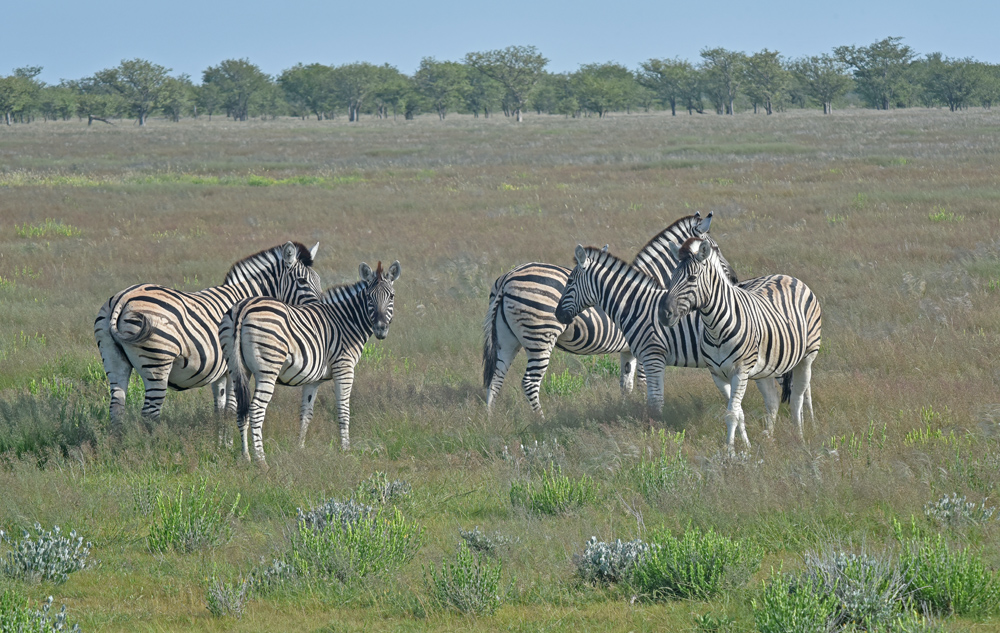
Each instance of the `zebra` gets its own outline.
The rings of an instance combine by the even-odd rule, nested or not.
[[[600,305],[612,318],[624,334],[631,350],[646,371],[647,403],[658,416],[662,410],[664,371],[666,365],[694,368],[708,368],[708,362],[701,350],[702,324],[697,315],[690,315],[669,327],[664,327],[656,318],[656,310],[668,292],[656,278],[601,249],[579,245],[575,249],[576,266],[571,273],[554,315],[562,322],[570,321],[579,311],[593,305]],[[780,401],[775,380],[757,380],[757,385],[764,399],[766,411],[766,423],[769,429],[776,415]],[[720,258],[720,268],[724,268],[729,279],[733,277],[732,269]],[[715,243],[703,233],[699,240],[711,245]],[[743,283],[753,285],[756,279]]]
[[[674,327],[689,315],[699,313],[704,326],[701,349],[716,384],[729,401],[726,416],[728,452],[734,455],[734,438],[737,427],[748,450],[750,446],[745,429],[742,402],[748,379],[758,380],[791,374],[791,414],[800,438],[803,439],[802,408],[804,400],[814,421],[811,393],[811,366],[819,351],[821,342],[821,308],[817,297],[802,280],[784,275],[771,275],[759,278],[751,288],[734,285],[721,272],[721,253],[704,239],[692,238],[680,246],[673,245],[670,250],[680,262],[665,299],[658,304],[657,319],[668,327]]]
[[[252,435],[255,458],[265,464],[262,429],[267,407],[273,395],[275,383],[303,386],[299,441],[299,448],[304,447],[306,432],[313,413],[316,393],[321,382],[333,379],[342,450],[349,450],[349,406],[355,367],[361,357],[364,345],[372,334],[381,340],[387,336],[393,315],[394,297],[393,283],[400,276],[400,263],[396,261],[384,272],[380,261],[374,271],[365,262],[359,265],[360,281],[328,288],[317,303],[293,307],[273,299],[254,297],[236,304],[224,317],[220,333],[229,363],[237,405],[237,418],[243,444],[243,455],[249,461],[249,435]],[[248,371],[255,378],[256,384],[251,401]]]
[[[554,319],[555,305],[571,272],[565,267],[543,263],[525,263],[496,278],[491,291],[488,310],[483,327],[483,385],[487,390],[486,408],[490,413],[517,352],[523,347],[527,356],[527,367],[522,380],[522,389],[533,411],[544,417],[539,398],[540,387],[548,367],[553,348],[580,355],[619,353],[621,362],[620,383],[623,393],[631,392],[636,374],[636,363],[621,332],[606,314],[598,308],[583,310],[567,326]]]
[[[575,316],[569,326],[560,323],[554,316],[555,306],[565,286],[570,270],[562,266],[540,263],[528,263],[517,267],[499,277],[494,283],[484,324],[483,365],[483,384],[487,391],[487,409],[489,413],[503,384],[505,376],[520,348],[524,347],[528,358],[526,371],[522,380],[522,388],[533,410],[543,416],[538,393],[554,347],[576,354],[596,354],[619,353],[621,362],[620,383],[623,393],[631,392],[636,377],[645,381],[644,368],[635,360],[621,331],[599,306],[588,308]],[[676,262],[669,253],[668,242],[683,243],[689,236],[707,234],[713,213],[703,218],[697,212],[676,221],[652,238],[635,257],[633,264],[665,285]]]
[[[184,390],[211,384],[216,412],[227,407],[227,368],[219,340],[219,325],[226,311],[239,300],[256,295],[274,296],[293,303],[316,301],[321,290],[319,276],[311,267],[319,244],[310,249],[297,242],[290,241],[245,258],[232,266],[221,285],[194,292],[186,292],[153,284],[139,284],[131,286],[114,295],[100,308],[94,324],[95,336],[110,388],[110,417],[114,423],[119,420],[125,406],[125,395],[133,368],[144,381],[145,394],[141,415],[152,420],[158,420],[167,389]],[[230,409],[235,410],[235,400],[229,400]]]

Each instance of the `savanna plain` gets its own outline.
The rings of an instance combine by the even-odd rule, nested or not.
[[[1000,473],[1000,111],[911,110],[733,116],[638,114],[576,119],[535,115],[519,125],[501,117],[400,120],[150,121],[147,126],[39,122],[0,128],[0,526],[8,536],[0,555],[8,558],[24,530],[72,530],[92,544],[87,564],[63,582],[0,576],[0,586],[38,605],[49,595],[83,631],[335,631],[430,630],[745,631],[761,629],[768,584],[837,552],[896,560],[919,540],[977,558],[988,581],[1000,563],[1000,529],[994,507]],[[751,388],[744,403],[752,449],[730,460],[723,449],[725,404],[707,370],[667,369],[663,415],[647,410],[643,385],[622,397],[615,357],[585,358],[556,352],[541,391],[545,418],[534,415],[521,392],[522,352],[490,416],[486,415],[481,363],[483,321],[493,279],[517,264],[538,260],[572,267],[575,244],[604,245],[627,261],[658,231],[694,211],[714,213],[711,233],[741,278],[781,272],[803,279],[823,302],[823,344],[812,370],[815,419],[800,442],[783,404],[773,438],[763,437],[763,399]],[[315,267],[326,286],[356,280],[359,262],[401,262],[389,337],[368,343],[351,396],[351,451],[340,451],[332,388],[323,386],[304,450],[297,448],[299,390],[279,387],[264,424],[267,469],[247,462],[219,436],[235,434],[235,419],[213,413],[209,389],[168,393],[162,418],[152,425],[140,418],[141,388],[131,387],[124,432],[109,432],[107,384],[92,333],[97,310],[116,290],[144,281],[192,291],[220,283],[232,262],[290,239],[319,246]],[[640,584],[587,573],[586,543],[710,534],[757,555],[741,577],[713,591],[642,593]],[[310,511],[353,498],[401,529],[395,563],[365,568],[349,550],[328,544],[335,560],[325,569],[301,525]],[[1000,631],[996,604],[976,609],[929,609],[922,630]],[[489,608],[456,608],[454,569],[479,570]],[[214,531],[201,542],[180,543],[177,508],[186,508]]]

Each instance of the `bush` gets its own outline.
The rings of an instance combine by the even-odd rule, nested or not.
[[[397,480],[389,481],[385,472],[376,471],[372,476],[358,484],[354,495],[357,500],[363,503],[370,503],[380,505],[384,505],[395,502],[404,497],[410,495],[412,489],[409,483],[404,480]]]
[[[612,543],[598,542],[596,536],[588,540],[583,554],[574,557],[578,576],[588,582],[605,584],[631,581],[637,565],[641,558],[649,552],[650,546],[638,539],[632,541],[624,542],[619,539]]]
[[[429,571],[425,571],[425,580],[432,596],[441,606],[453,608],[465,614],[482,615],[492,615],[499,607],[501,603],[500,587],[502,571],[502,562],[497,558],[493,563],[484,555],[472,552],[466,544],[462,541],[454,562],[443,561],[439,572],[432,564]]]
[[[752,605],[756,627],[760,633],[827,633],[832,630],[830,623],[831,616],[836,608],[836,598],[822,586],[818,586],[815,579],[801,579],[793,575],[780,574],[765,585],[759,602],[754,598]]]
[[[148,542],[151,551],[162,552],[171,549],[183,553],[213,547],[229,541],[232,536],[231,522],[238,516],[239,492],[231,505],[226,503],[226,495],[218,496],[218,484],[212,491],[208,491],[206,478],[192,485],[186,496],[180,485],[173,500],[161,495],[157,496],[158,521],[151,527]]]
[[[648,553],[639,558],[634,575],[634,584],[640,593],[652,599],[675,598],[707,599],[727,589],[743,585],[758,570],[763,554],[762,549],[746,541],[734,541],[711,530],[703,534],[699,528],[687,529],[680,540],[662,530],[650,542]]]
[[[28,600],[22,596],[10,590],[5,590],[0,596],[0,633],[48,633],[67,630],[76,633],[80,631],[79,625],[74,624],[71,629],[66,629],[66,608],[64,604],[58,613],[50,614],[53,599],[50,595],[44,603],[40,611],[31,607]]]
[[[832,624],[839,627],[853,624],[865,630],[881,629],[899,620],[910,591],[909,585],[903,577],[895,560],[887,556],[875,556],[864,553],[856,554],[833,550],[817,553],[807,553],[805,578],[811,580],[810,586],[835,599],[831,619]]]
[[[492,535],[488,535],[479,529],[478,525],[471,532],[460,528],[460,536],[468,547],[475,552],[481,553],[492,556],[498,556],[501,549],[506,549],[520,541],[517,537],[510,537],[495,531]]]
[[[299,509],[296,531],[293,536],[289,562],[298,575],[339,579],[343,584],[364,576],[382,574],[399,567],[412,558],[421,546],[423,535],[419,526],[404,519],[398,509],[374,508],[351,501],[344,503],[331,501],[307,513]]]
[[[252,586],[252,579],[241,576],[235,581],[225,581],[214,576],[209,581],[206,591],[206,602],[209,612],[216,617],[232,616],[238,619],[242,618],[250,590]]]
[[[987,507],[985,501],[977,506],[974,502],[967,502],[965,496],[959,497],[956,492],[951,495],[946,494],[936,502],[929,502],[924,505],[924,514],[931,521],[943,527],[958,527],[970,524],[980,524],[991,520],[995,512],[996,508],[992,506]]]
[[[542,472],[541,482],[535,485],[530,482],[513,481],[511,485],[510,496],[512,506],[521,506],[533,512],[548,514],[561,514],[593,502],[596,497],[596,487],[591,477],[585,475],[578,480],[573,480],[562,474],[561,468],[554,467]]]
[[[13,543],[8,535],[0,529],[0,539],[11,548],[1,568],[4,575],[31,583],[46,581],[61,583],[66,581],[69,574],[86,568],[92,544],[84,542],[82,537],[78,536],[75,530],[71,531],[68,538],[62,535],[60,526],[54,526],[52,531],[45,531],[39,523],[35,523],[36,538],[32,538],[28,531],[24,531],[22,539]]]
[[[660,447],[660,454],[652,458],[643,455],[640,462],[629,471],[627,477],[634,481],[640,492],[648,497],[665,490],[673,490],[694,480],[696,475],[691,469],[682,453],[682,448],[685,435],[684,431],[668,435],[662,428],[658,433],[658,443]]]

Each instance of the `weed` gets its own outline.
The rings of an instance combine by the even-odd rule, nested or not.
[[[386,348],[383,346],[371,344],[367,344],[363,346],[362,351],[361,360],[375,367],[379,367],[386,356]]]
[[[588,374],[606,377],[619,377],[621,372],[620,360],[617,356],[608,354],[585,356],[581,358],[581,362],[586,369]]]
[[[567,368],[561,373],[549,372],[546,376],[542,388],[543,392],[548,395],[559,396],[564,396],[571,395],[581,390],[584,386],[585,382],[584,377],[572,374]]]
[[[868,198],[867,194],[861,193],[857,193],[855,197],[851,202],[850,206],[853,210],[860,211],[865,209],[868,205]]]
[[[491,559],[481,553],[472,551],[465,542],[461,542],[454,561],[442,561],[439,571],[432,563],[425,573],[425,581],[431,595],[442,607],[454,609],[465,614],[478,615],[492,615],[499,607],[502,601],[500,588],[502,572],[502,561],[498,559]]]
[[[38,522],[33,526],[37,536],[33,537],[26,529],[19,541],[13,542],[4,531],[0,530],[0,539],[10,547],[5,561],[0,562],[0,570],[6,576],[32,583],[43,581],[51,581],[57,583],[65,582],[70,574],[88,567],[88,559],[92,545],[72,530],[67,537],[62,535],[60,526],[56,526],[50,531],[44,530]]]
[[[565,450],[559,443],[557,438],[553,438],[551,443],[547,440],[543,440],[540,445],[536,439],[532,445],[522,443],[521,448],[529,471],[540,471],[554,464],[561,467],[565,459]]]
[[[965,496],[959,497],[956,492],[950,495],[946,494],[936,502],[927,502],[924,506],[924,514],[928,519],[942,527],[957,527],[969,524],[981,524],[991,520],[996,510],[994,506],[986,506],[985,500],[977,506],[974,502],[967,502]]]
[[[207,485],[207,479],[203,478],[191,486],[187,494],[179,485],[173,500],[161,494],[157,499],[158,521],[151,527],[148,542],[151,551],[162,552],[171,549],[183,553],[214,547],[229,541],[233,534],[231,522],[243,513],[238,509],[241,494],[237,494],[232,504],[227,504],[225,494],[218,498],[218,485],[209,492]]]
[[[880,630],[899,619],[910,593],[910,587],[900,572],[896,561],[885,555],[855,554],[829,548],[814,553],[807,553],[805,557],[806,569],[803,575],[807,580],[806,585],[835,598],[829,619],[837,627],[853,626],[868,630]]]
[[[460,529],[460,536],[467,546],[472,550],[476,552],[492,556],[499,556],[500,550],[508,549],[515,544],[521,541],[519,538],[505,535],[498,531],[496,531],[489,535],[479,529],[477,525],[472,531]]]
[[[42,223],[34,225],[26,223],[19,226],[15,224],[15,232],[18,237],[29,238],[36,238],[54,236],[74,237],[82,234],[81,229],[52,219],[45,219]]]
[[[619,539],[611,543],[599,542],[595,535],[587,541],[583,554],[574,556],[577,575],[588,583],[605,584],[631,581],[638,563],[650,550],[650,546],[639,539],[624,542]]]
[[[389,481],[385,472],[377,471],[371,477],[359,483],[355,490],[354,498],[363,503],[371,503],[379,505],[384,505],[395,502],[404,497],[410,495],[412,489],[409,483],[404,480],[395,480]]]
[[[206,607],[212,615],[219,618],[226,616],[231,616],[241,620],[252,585],[251,578],[242,576],[232,581],[223,580],[213,575],[208,581],[208,585],[206,589]]]
[[[933,222],[946,222],[953,223],[961,222],[965,219],[963,215],[957,215],[953,212],[948,212],[944,207],[934,206],[932,212],[928,214],[928,218]]]
[[[647,497],[666,490],[671,490],[691,482],[695,479],[696,473],[692,471],[682,453],[682,448],[685,435],[684,431],[668,434],[661,428],[655,436],[660,447],[659,456],[649,458],[644,454],[639,463],[626,473],[626,477],[635,482],[640,492]]]
[[[819,585],[817,579],[803,579],[791,574],[780,573],[764,585],[760,600],[752,599],[752,607],[757,630],[761,633],[828,633],[831,629],[829,622],[830,615],[836,607],[836,598]]]
[[[81,630],[78,624],[74,624],[71,628],[67,628],[67,621],[66,607],[64,604],[58,613],[50,614],[54,598],[50,596],[43,602],[41,610],[33,609],[26,598],[9,589],[5,589],[0,596],[0,633],[49,633],[59,631],[69,631],[73,633],[77,633]]]
[[[703,533],[699,528],[688,528],[680,539],[661,529],[650,540],[648,553],[639,559],[634,576],[634,584],[639,593],[653,600],[668,598],[681,598],[708,599],[725,590],[741,586],[758,570],[763,554],[761,547],[747,541],[732,540],[710,529]]]
[[[515,507],[523,507],[532,512],[547,514],[562,514],[590,503],[596,499],[596,486],[592,478],[584,474],[579,480],[573,480],[562,474],[561,467],[554,466],[542,471],[540,483],[534,484],[530,481],[515,481],[511,483],[510,496],[511,504]]]
[[[731,631],[736,631],[737,621],[725,615],[716,616],[710,612],[703,614],[695,614],[693,617],[698,631],[705,633],[727,633]]]

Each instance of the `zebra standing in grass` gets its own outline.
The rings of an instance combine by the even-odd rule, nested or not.
[[[681,246],[670,247],[680,264],[669,286],[666,299],[659,303],[657,319],[668,327],[674,327],[692,314],[700,314],[704,326],[701,350],[718,387],[729,400],[726,416],[728,451],[734,453],[734,438],[737,426],[747,447],[749,443],[745,430],[742,400],[749,379],[758,380],[782,376],[791,371],[791,415],[802,439],[802,406],[805,399],[812,419],[811,366],[819,351],[821,339],[821,311],[818,299],[802,281],[786,275],[771,275],[759,278],[751,288],[735,285],[722,273],[722,254],[704,239],[691,238]]]
[[[631,391],[636,371],[636,363],[619,329],[604,312],[596,308],[582,311],[567,326],[554,319],[554,308],[569,276],[569,268],[541,263],[527,263],[519,266],[499,277],[494,283],[484,324],[483,363],[483,383],[487,391],[486,407],[489,413],[517,353],[523,346],[527,356],[527,367],[522,380],[522,388],[533,411],[543,416],[539,395],[540,387],[548,367],[553,348],[580,355],[619,353],[621,361],[620,384],[623,392]]]
[[[221,411],[227,404],[227,368],[219,340],[219,325],[226,311],[239,300],[256,295],[274,296],[291,303],[317,301],[320,290],[319,275],[311,268],[318,246],[308,249],[301,244],[290,241],[245,258],[232,266],[222,285],[195,292],[185,292],[153,284],[138,284],[125,289],[110,298],[100,309],[94,324],[96,339],[110,386],[110,414],[113,421],[118,420],[125,405],[125,395],[133,368],[144,381],[145,393],[142,416],[156,420],[159,416],[167,389],[184,390],[211,384],[216,410]]]
[[[373,333],[380,340],[386,338],[393,315],[394,295],[393,283],[400,275],[400,265],[397,260],[384,272],[380,261],[374,271],[364,262],[359,267],[361,281],[330,288],[323,293],[319,302],[300,306],[290,306],[272,299],[252,298],[236,304],[226,315],[219,333],[229,362],[237,404],[237,419],[243,443],[243,455],[249,460],[248,416],[256,460],[264,462],[262,431],[267,406],[273,395],[275,383],[303,386],[299,446],[303,447],[320,382],[334,380],[337,411],[342,449],[349,450],[349,407],[355,367],[361,357],[364,345]],[[252,401],[250,396],[248,371],[256,380]]]
[[[630,348],[646,371],[647,403],[658,414],[662,409],[665,366],[700,368],[708,367],[707,360],[701,351],[702,325],[697,315],[691,315],[670,327],[664,327],[656,319],[656,311],[667,292],[656,278],[603,250],[577,245],[575,252],[576,263],[554,315],[562,322],[570,321],[579,311],[598,304],[608,313],[623,332]],[[779,397],[774,379],[756,382],[765,402],[768,429],[772,424],[779,405]],[[726,269],[727,278],[732,278],[731,268],[720,256],[720,269]],[[715,244],[706,234],[698,239],[709,245]],[[752,280],[744,284],[753,285],[757,280]]]
[[[621,355],[620,383],[623,393],[631,392],[636,374],[640,380],[645,380],[643,368],[636,360],[619,328],[607,314],[597,306],[580,311],[567,327],[555,318],[555,309],[571,271],[564,267],[550,264],[528,263],[517,267],[497,279],[491,291],[489,307],[484,324],[483,383],[487,391],[487,411],[491,410],[514,358],[521,347],[525,348],[528,361],[522,384],[523,390],[533,410],[542,414],[538,393],[554,347],[579,355],[617,353]],[[682,244],[689,236],[707,234],[712,217],[711,212],[705,219],[697,213],[678,220],[652,238],[635,257],[632,264],[665,285],[676,263],[668,249],[668,243]]]

